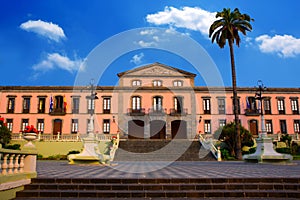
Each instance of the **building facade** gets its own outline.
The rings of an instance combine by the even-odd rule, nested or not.
[[[34,125],[41,134],[87,134],[91,112],[94,116],[95,134],[111,134],[120,133],[121,137],[130,139],[139,138],[159,139],[186,138],[193,139],[197,133],[212,134],[220,127],[234,120],[233,110],[232,87],[203,87],[194,85],[195,74],[158,63],[154,63],[118,74],[119,80],[119,85],[114,87],[110,86],[96,86],[97,99],[91,96],[91,91],[88,87],[46,86],[0,86],[0,115],[4,118],[8,128],[14,133],[24,130],[27,125]],[[274,134],[283,133],[294,134],[299,132],[300,124],[299,106],[300,88],[268,88],[263,93],[263,100],[262,109],[265,116],[265,126],[268,134]],[[260,110],[260,104],[255,95],[258,89],[250,88],[238,88],[239,114],[241,124],[254,135],[258,135],[261,129]]]

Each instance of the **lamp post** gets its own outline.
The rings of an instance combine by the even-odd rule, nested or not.
[[[267,137],[266,129],[265,126],[265,122],[263,108],[263,102],[264,96],[263,98],[262,94],[264,90],[265,92],[266,88],[261,80],[257,80],[259,81],[257,83],[258,87],[255,97],[256,95],[256,100],[257,98],[260,102],[260,107],[261,123],[261,133],[259,135],[260,138],[264,138]]]
[[[276,152],[273,147],[273,143],[272,138],[267,137],[267,133],[266,133],[264,116],[263,109],[263,101],[264,97],[262,97],[262,93],[266,90],[266,88],[262,82],[260,79],[257,83],[258,85],[257,91],[255,95],[257,100],[261,101],[260,102],[261,128],[261,133],[259,136],[256,140],[257,145],[255,153],[242,156],[245,161],[262,163],[263,162],[272,162],[270,163],[279,162],[289,162],[294,158],[290,155],[286,154],[281,154]]]

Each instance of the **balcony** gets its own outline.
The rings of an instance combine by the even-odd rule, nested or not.
[[[131,116],[144,116],[145,114],[145,109],[143,108],[140,109],[136,109],[128,108],[127,114]]]
[[[158,116],[165,115],[167,111],[167,109],[159,108],[161,109],[156,109],[150,108],[149,111],[149,115],[154,115]]]
[[[187,109],[185,108],[183,109],[170,109],[170,116],[183,116],[187,115]]]
[[[245,115],[248,116],[259,116],[260,115],[260,111],[257,109],[245,109]]]
[[[59,116],[66,115],[66,113],[64,109],[62,108],[54,108],[50,113],[49,111],[49,115],[55,115]]]

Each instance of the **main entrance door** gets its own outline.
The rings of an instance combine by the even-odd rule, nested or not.
[[[154,120],[150,122],[150,138],[153,139],[165,139],[166,135],[166,122],[161,120]]]
[[[187,125],[186,121],[182,120],[176,120],[171,122],[171,130],[172,138],[179,139],[187,139]]]
[[[132,120],[128,122],[128,138],[131,139],[143,139],[144,137],[144,121],[138,120]]]
[[[62,133],[62,120],[60,119],[54,119],[53,124],[53,135],[57,135],[58,133]]]
[[[250,131],[252,134],[253,135],[258,135],[258,129],[257,120],[250,120],[249,127],[250,125]]]

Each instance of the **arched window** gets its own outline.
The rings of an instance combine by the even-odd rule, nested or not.
[[[173,80],[173,86],[176,87],[182,87],[183,85],[183,81],[179,80],[175,80],[174,82]]]
[[[132,82],[132,86],[141,86],[141,80],[133,80]]]
[[[155,87],[159,87],[162,86],[162,81],[160,80],[154,80],[153,83],[154,88]]]

